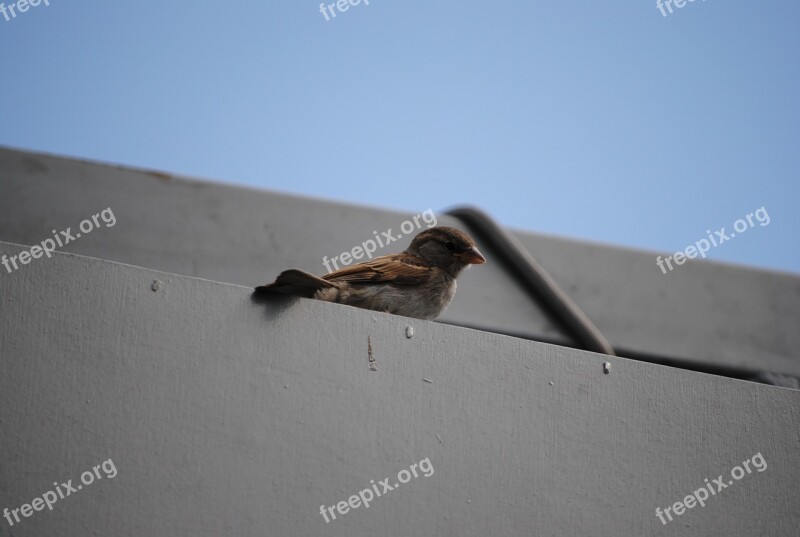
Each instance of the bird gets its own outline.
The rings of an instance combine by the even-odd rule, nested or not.
[[[486,259],[478,249],[474,240],[463,231],[451,227],[437,226],[422,231],[416,235],[407,249],[400,253],[386,255],[340,269],[320,277],[297,269],[292,269],[281,272],[273,283],[256,287],[253,295],[268,298],[277,295],[289,295],[348,305],[360,308],[425,320],[433,320],[441,314],[453,299],[457,288],[456,279],[467,266],[486,263]]]

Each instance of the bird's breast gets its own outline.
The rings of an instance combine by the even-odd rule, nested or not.
[[[319,291],[315,298],[372,310],[381,311],[404,316],[428,320],[434,319],[441,314],[454,297],[456,290],[456,280],[448,276],[440,278],[436,278],[423,284],[411,285],[376,284],[347,284],[339,285],[335,291],[328,291],[329,295],[323,296]]]

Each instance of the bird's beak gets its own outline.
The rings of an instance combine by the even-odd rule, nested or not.
[[[472,264],[482,264],[486,262],[485,258],[480,252],[477,247],[472,247],[458,257],[463,261]]]

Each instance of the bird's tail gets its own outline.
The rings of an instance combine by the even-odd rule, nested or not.
[[[260,296],[266,296],[280,294],[309,298],[313,297],[317,290],[327,288],[334,287],[333,284],[316,276],[297,269],[292,269],[282,272],[273,283],[255,288],[254,294]]]

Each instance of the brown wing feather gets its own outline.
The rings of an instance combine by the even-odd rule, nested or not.
[[[433,271],[431,267],[408,263],[408,257],[401,254],[378,257],[370,261],[346,267],[323,276],[324,280],[335,282],[362,283],[390,283],[398,285],[412,285],[427,282],[431,277]]]

